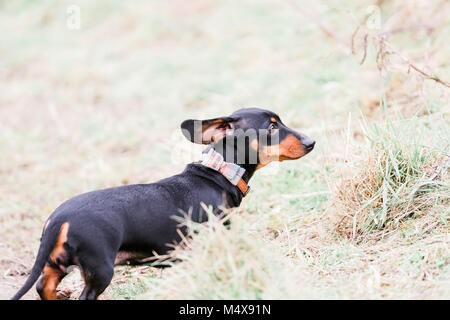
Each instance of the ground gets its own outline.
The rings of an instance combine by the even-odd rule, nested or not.
[[[227,231],[219,223],[200,232],[191,249],[179,248],[183,262],[165,271],[147,266],[119,268],[103,299],[250,298],[333,298],[344,299],[389,298],[450,299],[449,270],[448,202],[449,90],[450,72],[448,47],[450,9],[446,1],[377,1],[374,8],[372,1],[307,1],[246,0],[237,2],[196,0],[190,1],[20,1],[0,1],[0,28],[5,31],[0,40],[0,297],[8,300],[23,283],[33,264],[45,219],[62,202],[75,195],[96,189],[128,184],[153,182],[181,171],[188,162],[199,159],[200,148],[191,146],[182,136],[178,125],[187,118],[201,119],[227,115],[244,106],[262,106],[277,112],[286,124],[316,139],[316,149],[303,159],[261,169],[250,183],[251,191],[240,209],[231,213],[232,227]],[[83,287],[77,269],[60,287],[75,299]],[[80,9],[80,26],[74,28],[72,5]],[[34,288],[23,299],[37,299]]]

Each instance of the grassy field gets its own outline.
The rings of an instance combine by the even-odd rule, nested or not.
[[[140,1],[0,1],[0,157],[0,299],[10,298],[24,281],[34,261],[44,220],[61,202],[77,194],[104,187],[151,182],[182,171],[185,164],[201,156],[180,133],[179,124],[185,119],[225,116],[244,106],[262,106],[277,112],[286,124],[317,140],[316,149],[305,158],[261,169],[250,183],[251,191],[240,208],[230,212],[231,227],[227,229],[218,221],[190,227],[200,233],[171,253],[184,261],[164,270],[146,266],[117,268],[112,284],[101,297],[105,299],[409,299],[450,299],[449,175],[450,128],[449,124],[450,72],[450,6],[447,1],[376,1],[350,1],[200,0]],[[77,298],[83,285],[77,269],[60,284],[70,298]],[[80,8],[81,28],[72,30],[67,24],[69,5]],[[24,298],[36,299],[34,288]]]

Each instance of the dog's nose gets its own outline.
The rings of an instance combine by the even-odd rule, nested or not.
[[[307,151],[309,152],[310,151],[314,148],[315,142],[314,140],[308,138],[303,141],[302,142],[303,145],[306,150]]]

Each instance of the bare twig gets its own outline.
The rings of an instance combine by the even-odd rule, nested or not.
[[[364,62],[366,58],[367,52],[367,43],[368,35],[367,33],[364,37],[364,51],[363,51],[364,53],[362,59],[360,63],[362,65]]]
[[[354,43],[356,36],[357,35],[359,30],[360,30],[360,27],[359,24],[352,35],[351,40],[351,46],[352,54],[356,55],[356,49],[355,51]]]
[[[391,44],[385,41],[384,42],[385,46],[389,48],[391,52],[395,54],[401,58],[404,62],[408,64],[408,67],[413,69],[427,79],[433,80],[449,88],[450,88],[450,83],[443,80],[426,72],[419,68],[409,59],[404,55],[394,48],[393,48]]]
[[[309,19],[317,25],[322,32],[332,39],[345,46],[350,48],[353,54],[357,54],[354,46],[355,38],[359,31],[363,29],[365,33],[364,38],[364,50],[362,59],[360,64],[364,64],[367,54],[367,41],[369,37],[378,43],[377,62],[378,67],[381,71],[382,67],[383,69],[385,57],[390,54],[395,54],[407,64],[409,69],[412,69],[421,75],[423,78],[432,80],[446,87],[450,88],[450,83],[421,69],[406,56],[394,48],[386,39],[388,33],[373,34],[366,28],[352,15],[351,15],[357,24],[357,26],[351,38],[351,44],[350,46],[337,35],[333,32],[316,17],[307,11],[294,0],[285,0],[288,2],[301,14]],[[387,48],[391,51],[386,51],[385,48]]]
[[[420,68],[414,63],[406,56],[394,48],[386,39],[388,33],[373,34],[358,21],[352,16],[358,25],[352,37],[352,53],[356,54],[354,47],[354,39],[359,31],[363,28],[365,33],[364,40],[364,54],[362,59],[361,64],[365,61],[367,49],[367,38],[369,37],[373,39],[378,44],[377,61],[378,68],[381,70],[384,65],[383,61],[384,61],[386,56],[390,54],[394,54],[404,61],[408,66],[408,70],[413,69],[423,77],[437,82],[449,88],[450,88],[450,83],[428,73],[424,71]],[[386,49],[387,47],[389,50],[388,52]]]
[[[349,47],[347,42],[343,40],[329,28],[325,25],[317,18],[312,14],[306,10],[294,0],[286,0],[288,3],[302,15],[306,17],[315,23],[322,32],[326,34],[329,38],[331,38],[340,44],[346,47]]]

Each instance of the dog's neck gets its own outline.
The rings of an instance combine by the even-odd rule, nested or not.
[[[246,170],[242,178],[247,184],[251,178],[256,170],[258,165],[258,156],[257,151],[250,147],[249,139],[247,136],[243,139],[237,136],[227,136],[215,143],[211,143],[206,150],[206,151],[210,148],[214,149],[217,153],[221,154],[224,160],[229,163],[232,163]]]
[[[255,169],[251,166],[243,166],[232,162],[228,162],[224,160],[224,156],[220,153],[216,151],[212,144],[202,152],[202,159],[200,163],[205,166],[221,173],[231,184],[235,186],[241,191],[244,196],[247,194],[249,188],[247,184],[253,173]]]

